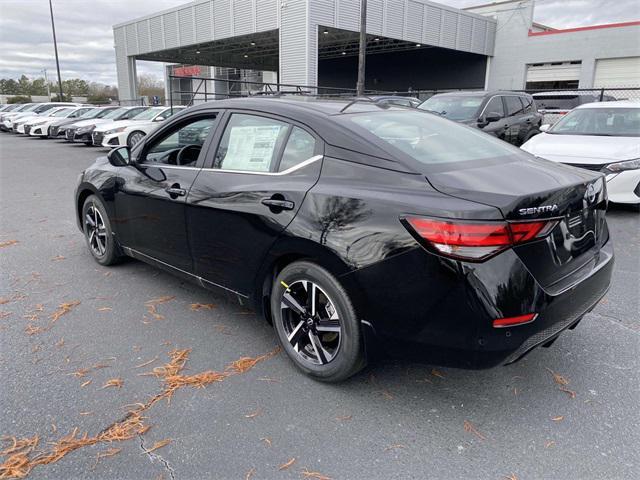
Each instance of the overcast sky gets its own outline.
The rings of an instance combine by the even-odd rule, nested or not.
[[[109,84],[116,84],[112,25],[185,3],[179,0],[53,0],[62,78],[77,77]],[[55,78],[55,66],[48,4],[48,0],[0,0],[0,78],[12,77],[17,78],[23,73],[31,77],[42,76],[41,69],[46,68],[51,79]],[[640,0],[536,0],[535,21],[558,28],[566,28],[588,25],[636,20],[640,19]],[[162,76],[162,68],[157,64],[150,62],[138,62],[138,72]],[[440,0],[438,2],[461,8],[490,2],[482,0]]]

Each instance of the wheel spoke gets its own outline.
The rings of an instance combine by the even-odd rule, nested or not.
[[[288,291],[285,291],[282,298],[282,305],[287,308],[291,309],[299,315],[306,315],[306,309],[298,303]]]
[[[310,313],[313,318],[316,314],[316,302],[317,288],[316,286],[313,282],[311,285],[311,290],[310,295],[311,299],[311,303],[310,307],[311,311]]]
[[[325,351],[320,341],[315,335],[309,331],[308,336],[316,356],[321,364],[325,364],[328,363],[327,354],[328,352]]]
[[[288,337],[288,341],[289,341],[296,351],[298,351],[298,345],[300,338],[304,335],[304,331],[303,327],[305,323],[305,322],[301,320],[294,330],[292,332]]]
[[[341,329],[339,319],[335,318],[336,319],[326,319],[320,320],[316,323],[316,327],[317,331],[322,332],[331,332],[340,333]]]
[[[95,223],[88,212],[85,217],[85,220],[88,225],[92,227],[95,227]]]

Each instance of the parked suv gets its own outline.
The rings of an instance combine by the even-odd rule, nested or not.
[[[542,123],[542,115],[538,113],[535,102],[532,96],[524,93],[501,91],[470,91],[466,92],[451,92],[434,95],[421,104],[418,108],[430,111],[454,121],[478,128],[503,140],[513,144],[519,146],[540,132],[539,128]]]
[[[560,119],[567,113],[578,106],[589,103],[601,101],[614,101],[617,99],[609,95],[601,95],[600,92],[560,91],[553,91],[549,92],[539,92],[532,95],[538,107],[539,111],[543,116],[543,124],[553,124]]]

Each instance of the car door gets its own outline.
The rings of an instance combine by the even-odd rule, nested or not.
[[[507,125],[506,140],[515,145],[519,144],[521,129],[524,129],[524,121],[523,117],[524,107],[518,96],[514,95],[504,95]]]
[[[204,162],[204,151],[217,123],[218,111],[207,111],[184,117],[157,131],[133,149],[131,156],[134,160],[133,164],[122,168],[118,179],[119,183],[115,197],[117,234],[121,244],[132,249],[137,253],[187,272],[192,272],[192,264],[187,237],[185,218],[185,203],[188,193]],[[205,128],[208,133],[195,142],[181,143],[181,131]]]
[[[230,111],[225,116],[223,129],[221,124],[208,156],[206,166],[199,175],[187,198],[187,223],[196,274],[209,282],[248,297],[251,292],[256,272],[272,244],[294,218],[308,191],[319,179],[324,148],[321,139],[306,127],[290,120],[261,113]]]
[[[486,133],[488,133],[506,141],[509,123],[505,116],[505,110],[502,97],[498,95],[495,95],[488,100],[484,108],[479,120],[484,125],[480,128]],[[496,121],[487,123],[486,118],[496,113],[500,118]]]

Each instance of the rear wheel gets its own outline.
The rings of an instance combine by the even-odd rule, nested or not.
[[[140,131],[134,131],[128,136],[127,141],[127,145],[131,148],[141,140],[145,135],[145,133]]]
[[[105,266],[117,263],[120,258],[111,227],[106,211],[100,199],[95,195],[91,195],[85,200],[82,211],[83,228],[87,245],[92,255],[97,262]]]
[[[366,365],[363,342],[363,337],[358,319],[348,294],[333,275],[321,267],[311,262],[301,261],[287,266],[277,277],[272,289],[271,298],[271,308],[274,326],[284,350],[299,369],[316,379],[328,382],[337,382],[352,376]]]

